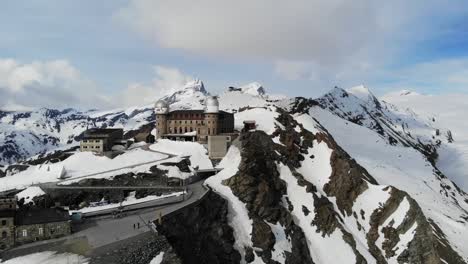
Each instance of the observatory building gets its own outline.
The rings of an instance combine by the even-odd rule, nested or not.
[[[171,111],[167,102],[161,100],[155,103],[156,125],[156,138],[166,138],[174,140],[189,141],[208,142],[209,137],[223,135],[230,136],[234,131],[234,114],[219,110],[219,103],[216,97],[208,97],[205,101],[205,110],[177,110]]]

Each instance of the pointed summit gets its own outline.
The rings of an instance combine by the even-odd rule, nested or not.
[[[346,89],[347,92],[354,95],[355,96],[364,101],[368,101],[370,99],[376,98],[375,97],[372,93],[367,87],[363,85],[359,85],[359,86],[352,87],[348,89]]]
[[[193,80],[188,82],[184,85],[183,90],[190,91],[194,93],[199,92],[203,93],[204,94],[208,94],[204,86],[204,83],[199,79],[195,79]]]
[[[230,87],[228,88],[228,92],[239,92],[245,94],[262,97],[266,95],[266,91],[265,90],[261,84],[257,82],[253,82],[239,87]]]

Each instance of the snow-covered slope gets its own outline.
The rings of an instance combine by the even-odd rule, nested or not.
[[[246,262],[265,263],[274,260],[285,263],[466,263],[468,259],[468,196],[460,190],[435,167],[419,149],[400,141],[390,144],[385,129],[383,134],[372,126],[352,123],[321,107],[317,101],[296,98],[290,101],[290,106],[285,109],[272,107],[265,110],[272,112],[269,126],[261,126],[257,132],[250,132],[241,136],[241,148],[233,147],[221,164],[226,169],[205,182],[229,202],[230,224],[234,229],[235,245]]]
[[[426,120],[443,129],[446,137],[450,134],[452,139],[450,144],[443,144],[439,147],[438,152],[437,167],[466,190],[468,190],[468,123],[464,122],[464,118],[468,113],[468,96],[463,94],[433,95],[422,95],[414,92],[406,91],[397,92],[385,95],[381,99],[397,106],[401,109],[406,109],[406,111],[413,111]]]
[[[351,122],[368,128],[376,132],[391,145],[397,145],[415,148],[426,156],[428,160],[459,186],[466,191],[468,190],[467,171],[468,167],[468,138],[465,132],[468,128],[464,122],[459,122],[459,118],[465,115],[468,110],[466,101],[449,96],[441,97],[423,96],[413,92],[405,91],[385,96],[383,100],[378,100],[366,87],[360,86],[345,90],[337,88],[316,100],[320,106],[333,114]],[[415,108],[411,107],[414,103]],[[389,103],[391,101],[396,104]]]

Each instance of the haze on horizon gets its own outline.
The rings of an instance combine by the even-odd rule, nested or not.
[[[196,78],[203,80],[208,91],[216,93],[228,87],[259,81],[271,93],[311,97],[318,96],[335,86],[347,88],[363,83],[379,96],[404,89],[424,94],[468,94],[468,41],[466,25],[468,21],[468,2],[460,0],[448,2],[439,0],[394,1],[385,3],[368,0],[347,1],[343,0],[327,1],[298,0],[285,2],[264,0],[231,2],[210,0],[194,1],[109,0],[97,1],[45,0],[2,2],[0,8],[0,110],[16,110],[46,107],[108,108],[146,104]]]

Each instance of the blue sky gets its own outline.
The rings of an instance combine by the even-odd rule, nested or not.
[[[208,90],[216,93],[231,85],[240,85],[255,81],[262,83],[269,92],[310,97],[318,96],[336,85],[345,88],[363,83],[379,95],[395,90],[408,89],[424,93],[468,93],[468,87],[468,5],[461,1],[451,1],[449,6],[445,1],[395,1],[383,4],[362,0],[307,1],[299,0],[286,3],[277,0],[239,1],[232,3],[212,0],[190,1],[111,0],[93,1],[54,0],[50,1],[29,0],[25,1],[5,1],[0,4],[0,108],[59,107],[71,106],[90,107],[97,104],[112,107],[132,105],[154,100],[170,87],[176,87],[188,78],[201,78]],[[133,92],[141,90],[141,98],[134,96],[129,100],[123,99],[131,87]],[[100,95],[91,97],[78,94],[84,92]],[[37,95],[35,100],[30,99],[30,94]]]

